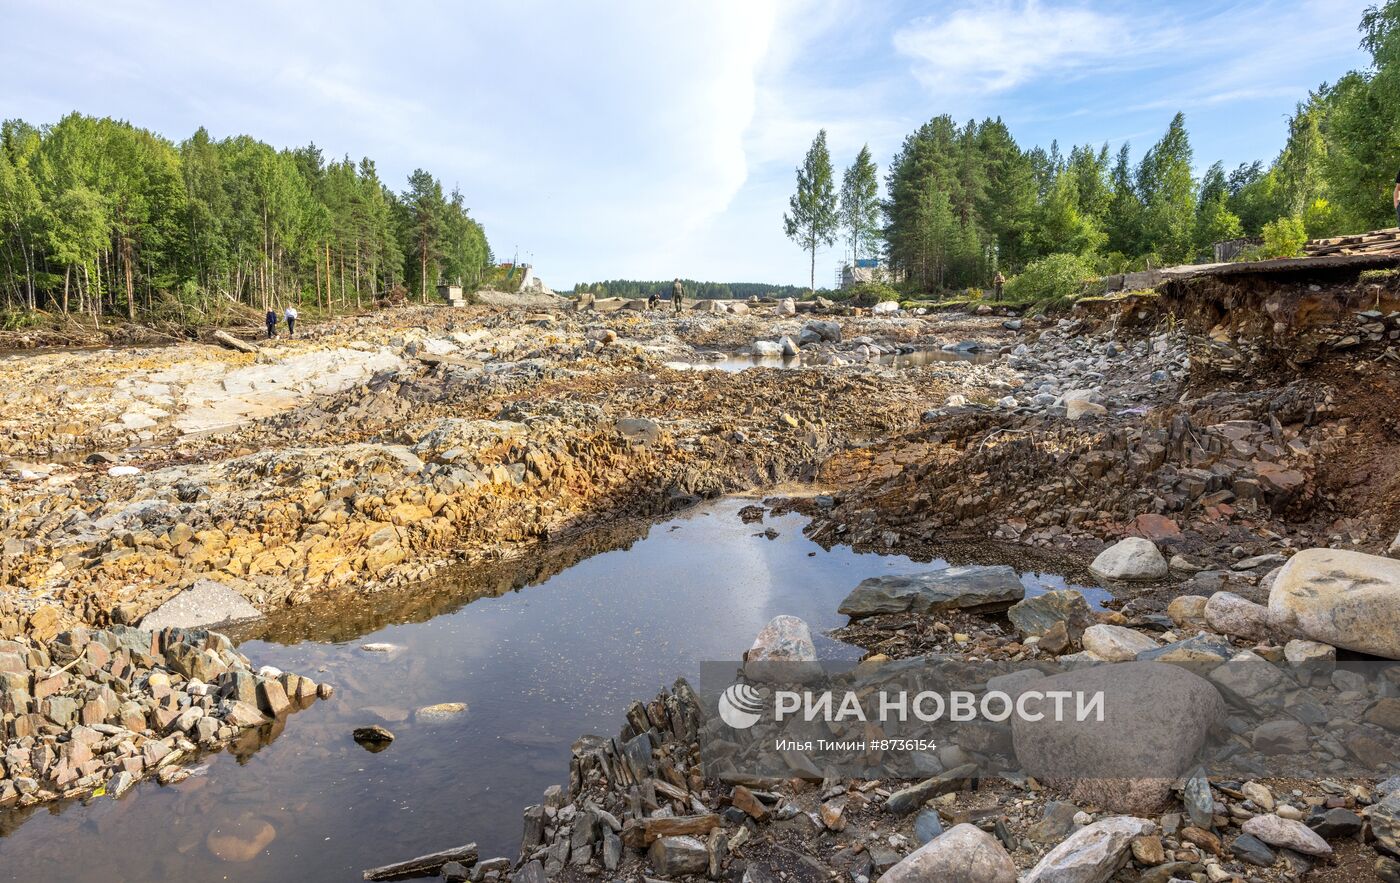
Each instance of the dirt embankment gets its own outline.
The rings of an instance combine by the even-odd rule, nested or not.
[[[711,349],[748,347],[757,337],[799,336],[806,321],[787,318],[558,313],[443,308],[407,310],[327,324],[301,340],[272,342],[254,356],[205,346],[48,354],[4,363],[9,382],[0,401],[0,447],[9,453],[0,499],[9,610],[3,625],[18,632],[41,606],[59,610],[57,622],[132,623],[200,577],[221,580],[264,610],[305,599],[315,592],[419,581],[452,562],[497,559],[611,518],[655,514],[702,497],[810,477],[831,453],[908,430],[923,411],[958,388],[1011,384],[1005,368],[958,363],[898,371],[872,367],[731,372],[671,370],[663,360],[698,356],[692,339]],[[805,352],[885,349],[852,320],[846,341],[814,339]],[[906,322],[870,324],[883,338],[914,339],[927,330]],[[828,321],[824,333],[840,339],[840,326]]]
[[[1229,560],[1276,547],[1339,544],[1372,552],[1384,551],[1400,521],[1400,312],[1375,310],[1400,303],[1394,285],[1354,284],[1324,288],[1308,282],[1283,292],[1247,285],[1237,290],[1212,282],[1129,299],[1110,316],[1093,316],[1101,332],[1062,342],[1098,368],[1093,395],[1105,407],[1074,420],[1029,409],[954,408],[913,432],[831,458],[819,475],[836,487],[837,505],[814,526],[817,538],[878,546],[892,536],[916,544],[992,536],[1045,547],[1094,551],[1104,540],[1134,533],[1211,560]],[[1178,376],[1154,373],[1146,383],[1120,383],[1134,366],[1179,347]],[[1047,334],[1025,356],[1008,359],[1025,374],[1039,370]]]

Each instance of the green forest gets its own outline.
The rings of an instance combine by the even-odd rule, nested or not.
[[[838,188],[822,131],[797,170],[797,187],[784,221],[785,232],[807,253],[845,238],[862,255],[882,249],[891,267],[903,273],[908,292],[936,292],[989,286],[998,271],[1010,276],[1032,267],[1037,278],[1089,276],[1212,259],[1214,242],[1242,237],[1262,240],[1249,257],[1278,257],[1297,253],[1306,239],[1388,227],[1396,223],[1390,196],[1400,162],[1400,0],[1390,0],[1365,12],[1360,25],[1361,44],[1374,62],[1310,93],[1289,119],[1283,148],[1268,167],[1258,160],[1227,171],[1218,161],[1199,175],[1184,116],[1176,113],[1161,137],[1134,162],[1130,143],[1111,151],[1107,144],[1022,149],[1000,118],[959,124],[949,116],[937,116],[908,136],[886,170],[881,225],[871,245],[870,195],[876,177],[866,148],[847,169]]]
[[[721,283],[682,279],[686,297],[702,299],[747,299],[751,297],[770,298],[800,297],[808,293],[806,287],[763,283]],[[575,284],[574,293],[591,293],[599,297],[621,297],[631,299],[645,298],[654,293],[663,298],[670,298],[674,280],[650,281],[628,280],[610,280],[606,281]]]
[[[445,193],[439,180],[424,170],[415,170],[399,193],[379,179],[373,160],[327,160],[315,145],[283,151],[244,135],[214,140],[203,127],[179,144],[126,122],[74,113],[51,125],[37,127],[17,119],[0,126],[0,316],[9,327],[56,315],[198,324],[247,311],[293,303],[327,312],[363,307],[393,289],[427,300],[440,280],[469,285],[478,280],[492,257],[482,226],[471,218],[460,190]]]

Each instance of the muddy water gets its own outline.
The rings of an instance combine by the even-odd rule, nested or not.
[[[765,357],[753,355],[728,353],[712,361],[667,361],[666,366],[679,370],[717,370],[735,372],[759,367],[789,369],[817,366],[823,364],[819,360],[805,359],[800,356],[785,357],[781,356]],[[983,351],[977,352],[932,350],[918,350],[908,353],[881,356],[865,361],[864,364],[898,368],[908,368],[943,362],[956,362],[963,361],[981,364],[996,361],[999,357],[999,353]]]
[[[657,526],[607,535],[530,563],[514,576],[491,571],[465,584],[398,594],[330,610],[303,609],[262,623],[241,648],[257,662],[311,674],[338,687],[334,699],[291,716],[280,730],[200,761],[195,777],[171,788],[143,782],[124,796],[0,817],[0,880],[347,881],[366,867],[476,840],[484,857],[517,853],[522,806],[537,801],[546,786],[566,780],[569,745],[582,732],[615,733],[626,704],[697,670],[703,660],[737,658],[772,615],[791,612],[810,621],[823,657],[856,659],[860,652],[817,634],[845,623],[834,611],[847,592],[864,577],[942,566],[837,549],[827,552],[802,536],[800,516],[769,517],[763,524],[743,524],[736,511],[750,501],[729,498]],[[352,742],[352,727],[382,723],[398,736],[386,751],[371,754]],[[437,722],[417,717],[415,709],[443,702],[467,702],[467,713]],[[1064,586],[1057,577],[1027,573],[1022,579],[1031,590]],[[369,642],[394,644],[388,653],[362,649]],[[756,535],[766,526],[780,532],[775,540]],[[234,859],[217,858],[210,844]]]

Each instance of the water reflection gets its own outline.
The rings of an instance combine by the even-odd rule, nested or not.
[[[770,515],[760,524],[744,524],[737,513],[746,500],[724,500],[649,528],[620,528],[508,565],[477,570],[461,579],[337,605],[314,605],[281,613],[243,634],[242,650],[256,662],[304,673],[337,686],[335,698],[312,706],[239,748],[196,760],[197,775],[171,788],[143,781],[119,801],[108,798],[0,819],[0,880],[141,880],[339,881],[357,879],[362,868],[474,840],[484,856],[516,854],[522,807],[567,776],[569,745],[582,733],[615,733],[629,700],[649,696],[679,676],[695,677],[703,660],[737,658],[772,615],[789,612],[809,620],[824,658],[857,660],[861,652],[821,635],[845,622],[835,609],[854,584],[869,576],[920,571],[935,566],[901,556],[860,554],[842,546],[827,551],[802,535],[802,515]],[[371,724],[386,726],[397,737],[386,751],[370,754],[352,740],[352,729]],[[444,717],[419,716],[417,709],[447,701],[466,703],[466,713]],[[366,652],[368,642],[396,645],[390,652]],[[1028,573],[1028,585],[1038,591],[1048,579]]]

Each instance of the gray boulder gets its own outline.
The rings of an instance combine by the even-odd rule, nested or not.
[[[1007,883],[1016,883],[1017,875],[1015,865],[999,841],[973,825],[964,823],[956,826],[932,840],[902,860],[879,878],[880,883]]]
[[[1021,601],[1010,608],[1007,613],[1009,619],[1023,636],[1042,636],[1059,622],[1064,622],[1071,641],[1078,641],[1084,630],[1094,623],[1090,608],[1082,593],[1075,590],[1058,590],[1044,593]]]
[[[806,323],[801,332],[801,337],[815,337],[817,340],[836,343],[841,342],[842,336],[841,326],[835,321],[813,320]]]
[[[140,625],[143,630],[154,631],[171,627],[194,628],[256,618],[263,615],[240,594],[222,583],[209,579],[200,579],[191,586],[166,602],[143,618]]]
[[[885,613],[927,613],[944,610],[988,611],[1004,609],[1024,597],[1024,588],[1015,570],[1007,565],[991,566],[962,566],[906,576],[895,575],[875,577],[862,581],[840,605],[837,611],[854,619]]]
[[[1274,622],[1289,634],[1338,647],[1392,659],[1400,659],[1400,560],[1342,550],[1315,548],[1301,551],[1289,560],[1273,583],[1269,599],[1269,609]]]
[[[1022,879],[1022,883],[1106,883],[1127,860],[1129,849],[1134,838],[1153,834],[1157,827],[1152,821],[1126,816],[1119,816],[1102,820],[1081,829],[1050,852]]]
[[[1273,630],[1269,623],[1269,609],[1234,593],[1221,591],[1214,594],[1208,599],[1203,612],[1207,624],[1218,633],[1251,640],[1264,640],[1271,636]]]
[[[751,647],[744,655],[744,671],[747,676],[755,680],[788,679],[805,680],[820,673],[810,629],[805,621],[798,617],[789,615],[780,615],[773,618],[757,635]]]
[[[1224,703],[1211,683],[1180,666],[1137,661],[1092,666],[1036,681],[1033,686],[1042,698],[1023,698],[1028,714],[1044,713],[1038,722],[1017,714],[1011,720],[1014,750],[1024,772],[1044,781],[1074,782],[1073,798],[1120,812],[1148,812],[1156,810],[1176,779],[1192,768],[1212,726],[1224,717]],[[1073,699],[1064,701],[1065,713],[1057,721],[1051,693],[1066,691],[1091,697],[1103,693],[1103,721],[1092,715],[1078,721]]]
[[[1089,569],[1095,575],[1104,580],[1147,581],[1165,578],[1168,573],[1168,564],[1156,546],[1149,540],[1139,537],[1128,537],[1107,548],[1096,557]]]

